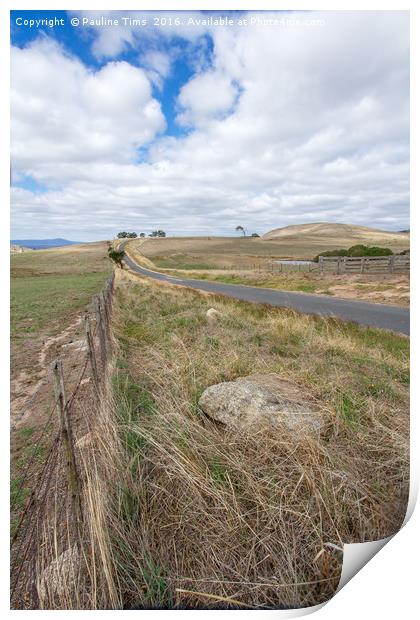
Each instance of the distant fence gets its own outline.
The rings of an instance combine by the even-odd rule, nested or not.
[[[358,257],[351,257],[347,256],[343,257],[319,257],[319,270],[321,274],[327,273],[338,274],[365,273],[367,274],[380,273],[386,274],[403,273],[407,273],[410,269],[410,255],[390,255],[392,256]]]
[[[73,564],[69,579],[78,579],[80,574],[74,571],[83,571],[83,546],[88,538],[84,521],[83,482],[86,460],[82,447],[84,442],[88,441],[91,430],[92,416],[98,413],[100,396],[104,389],[107,365],[111,350],[111,336],[110,327],[114,281],[114,274],[106,283],[104,290],[93,298],[90,309],[84,316],[84,338],[78,344],[79,360],[70,364],[60,357],[52,362],[50,375],[54,396],[42,427],[37,428],[31,446],[31,455],[11,493],[12,536],[11,541],[11,609],[58,608],[53,603],[56,598],[64,595],[58,591],[60,573]]]

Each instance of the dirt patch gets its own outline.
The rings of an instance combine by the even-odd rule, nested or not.
[[[66,365],[70,368],[76,364],[80,356],[80,346],[70,346],[75,342],[83,341],[83,328],[82,323],[83,315],[78,315],[65,329],[55,336],[44,336],[26,342],[24,346],[20,344],[12,346],[12,355],[13,359],[11,379],[11,422],[13,430],[25,423],[35,427],[43,422],[45,407],[52,398],[52,390],[49,365],[54,358],[61,354],[65,354],[66,360]]]
[[[380,275],[374,276],[351,275],[349,276],[335,276],[331,280],[334,285],[321,288],[317,288],[316,293],[324,293],[344,298],[364,300],[372,302],[394,305],[408,306],[410,301],[410,282],[409,275],[392,276],[388,275],[384,276]]]

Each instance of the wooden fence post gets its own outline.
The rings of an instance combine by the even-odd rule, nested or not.
[[[88,352],[92,373],[94,385],[98,392],[99,386],[99,379],[96,362],[94,346],[94,343],[92,335],[90,323],[88,314],[85,317],[85,329],[88,348]]]
[[[100,346],[100,352],[101,356],[102,368],[103,370],[105,368],[107,352],[106,345],[106,336],[105,332],[103,310],[101,307],[101,300],[99,294],[95,299],[95,308],[96,312],[97,324]]]
[[[395,255],[389,257],[389,269],[390,273],[394,273],[395,259]]]
[[[105,333],[107,341],[107,347],[108,345],[108,340],[110,336],[110,315],[109,304],[108,306],[109,301],[106,293],[102,292],[98,295],[101,303],[101,307],[103,314]]]
[[[61,437],[65,453],[65,463],[72,506],[77,527],[81,524],[82,514],[79,479],[77,469],[71,428],[69,418],[64,384],[63,369],[61,360],[55,360],[52,365],[52,369],[54,380],[55,395],[58,402],[58,408],[60,419]]]

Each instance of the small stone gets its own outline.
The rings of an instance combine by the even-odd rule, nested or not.
[[[223,316],[221,312],[213,308],[211,308],[207,310],[206,315],[207,321],[209,324],[213,324],[217,322],[218,319]]]

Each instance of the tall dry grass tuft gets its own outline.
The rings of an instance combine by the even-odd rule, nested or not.
[[[115,309],[116,356],[107,399],[94,425],[92,447],[85,466],[89,545],[84,550],[91,585],[90,606],[96,608],[243,608],[281,608],[310,606],[332,597],[340,578],[343,543],[375,540],[396,531],[404,518],[408,486],[408,424],[406,382],[406,343],[398,337],[309,317],[200,295],[184,289],[164,287],[150,282],[137,283],[129,274],[119,273]],[[223,380],[229,380],[251,372],[274,372],[295,381],[320,406],[329,422],[329,430],[322,438],[300,438],[285,429],[248,432],[229,429],[206,418],[198,408],[197,401],[205,386]],[[204,314],[211,304],[223,314],[219,324],[208,326]]]

